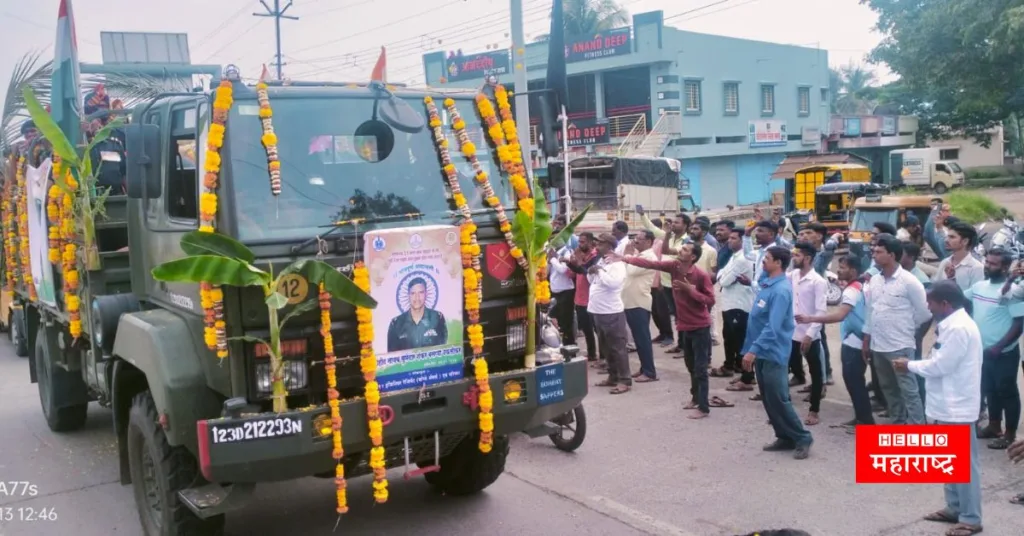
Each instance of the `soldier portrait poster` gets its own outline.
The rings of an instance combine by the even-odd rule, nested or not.
[[[453,226],[426,226],[411,228],[380,230],[366,233],[364,258],[369,272],[371,296],[379,303],[373,312],[374,336],[373,344],[378,364],[378,381],[382,392],[403,390],[460,380],[463,376],[463,333],[462,270],[458,228]]]

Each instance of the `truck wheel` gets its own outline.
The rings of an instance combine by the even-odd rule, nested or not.
[[[939,183],[935,185],[934,185],[933,189],[935,194],[940,195],[944,195],[947,191],[947,186],[943,183]]]
[[[495,436],[491,453],[485,454],[478,449],[478,434],[472,434],[466,438],[448,455],[440,459],[440,471],[425,474],[427,482],[445,494],[456,496],[470,495],[481,491],[496,481],[504,471],[507,456],[510,450],[508,436]]]
[[[222,535],[225,519],[223,515],[202,519],[194,515],[189,508],[178,500],[177,492],[203,483],[196,460],[185,447],[173,447],[168,444],[165,433],[159,426],[157,410],[149,390],[136,395],[130,408],[127,435],[129,464],[134,496],[141,523],[146,536],[212,535]]]
[[[77,430],[83,427],[87,419],[88,402],[70,405],[62,404],[62,398],[73,390],[78,390],[83,380],[73,373],[55,366],[52,359],[46,326],[41,324],[36,338],[34,359],[36,364],[38,390],[43,413],[49,428],[55,432],[68,432]]]
[[[11,341],[15,348],[15,354],[19,357],[29,357],[27,338],[25,331],[24,312],[20,309],[16,309],[11,312],[10,319],[9,334]]]

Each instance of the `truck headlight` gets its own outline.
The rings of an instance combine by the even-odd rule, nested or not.
[[[283,372],[285,387],[288,391],[304,389],[308,384],[308,366],[305,360],[285,360],[283,363]],[[271,368],[269,361],[258,361],[256,364],[256,386],[258,395],[263,396],[269,395],[272,391]]]

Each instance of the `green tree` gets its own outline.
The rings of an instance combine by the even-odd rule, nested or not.
[[[988,130],[1012,115],[1019,115],[1024,109],[1024,65],[1020,60],[1024,52],[1024,0],[936,0],[928,2],[909,2],[905,0],[861,0],[880,16],[876,28],[885,37],[871,55],[872,62],[887,64],[900,78],[903,85],[929,106],[936,125],[944,125],[940,135],[967,134],[986,146],[990,142]]]
[[[629,13],[614,0],[565,0],[563,6],[566,37],[588,36],[628,24],[630,19]],[[549,37],[546,33],[537,37],[536,41],[545,41]]]
[[[850,63],[837,69],[830,69],[830,85],[837,84],[839,89],[834,95],[833,105],[835,113],[849,115],[866,115],[872,113],[876,103],[870,97],[877,81],[877,75],[872,71],[851,61]]]

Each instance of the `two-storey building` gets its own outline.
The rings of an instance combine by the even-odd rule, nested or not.
[[[688,32],[665,25],[661,10],[633,15],[632,25],[593,36],[566,37],[569,86],[570,147],[582,154],[665,156],[681,160],[684,183],[701,207],[712,208],[769,201],[772,192],[783,187],[770,177],[787,154],[818,153],[829,125],[828,55],[824,50]],[[478,86],[492,73],[504,84],[512,84],[512,70],[522,57],[503,50],[472,54],[440,50],[422,57],[428,86]],[[548,49],[546,41],[525,46],[525,61],[530,91],[544,87]],[[536,123],[535,104],[531,108],[531,123]]]

